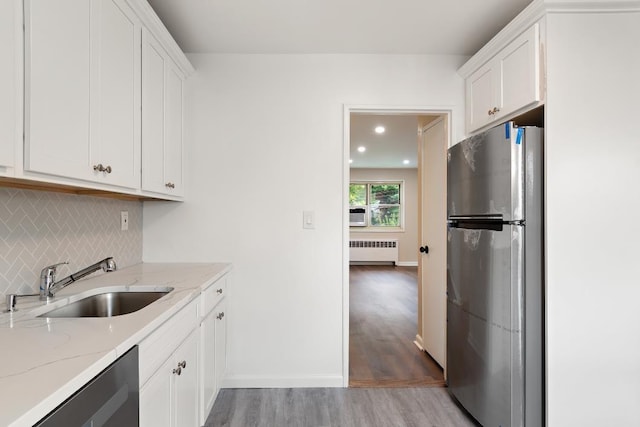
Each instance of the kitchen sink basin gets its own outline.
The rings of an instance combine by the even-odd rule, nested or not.
[[[172,291],[172,287],[166,290],[142,292],[136,291],[105,292],[87,297],[39,315],[38,317],[55,318],[98,317],[109,317],[118,316],[138,311]]]

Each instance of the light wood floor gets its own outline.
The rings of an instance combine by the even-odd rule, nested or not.
[[[275,389],[224,389],[220,391],[212,411],[204,427],[375,427],[472,427],[477,425],[457,406],[444,388],[369,388]]]
[[[417,267],[371,266],[350,266],[350,316],[349,383],[351,387],[396,387],[419,386],[444,386],[443,372],[439,365],[425,353],[419,350],[413,342],[417,332]]]

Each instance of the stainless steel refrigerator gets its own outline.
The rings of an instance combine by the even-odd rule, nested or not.
[[[543,379],[543,279],[543,129],[534,127],[518,127],[509,122],[460,142],[449,149],[448,156],[447,208],[448,213],[447,281],[447,381],[450,392],[480,424],[486,427],[542,427],[544,418]]]

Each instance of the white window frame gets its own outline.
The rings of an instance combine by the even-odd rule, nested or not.
[[[349,208],[365,208],[365,218],[366,226],[350,226],[350,232],[364,232],[368,233],[375,232],[396,232],[404,232],[405,216],[405,199],[404,194],[405,180],[355,180],[350,181],[349,185],[356,184],[366,185],[367,193],[366,192],[367,204],[365,205],[349,205]],[[400,227],[371,226],[370,218],[371,213],[370,210],[371,205],[370,201],[371,193],[371,185],[380,185],[378,184],[396,185],[400,186],[399,192],[400,200],[400,204],[382,204],[377,206],[380,207],[399,206],[399,213]]]

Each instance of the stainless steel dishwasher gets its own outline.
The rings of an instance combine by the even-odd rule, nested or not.
[[[41,427],[131,427],[139,426],[139,383],[138,360],[138,346],[134,347],[118,359],[35,425]]]

